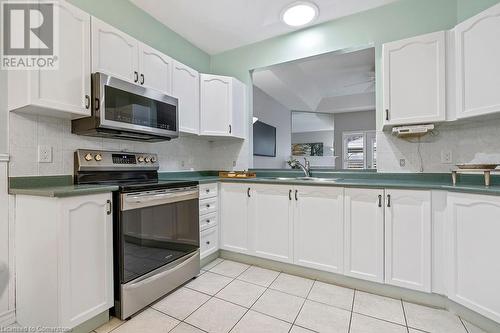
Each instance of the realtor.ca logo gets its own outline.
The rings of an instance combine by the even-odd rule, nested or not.
[[[58,23],[58,7],[54,1],[1,1],[2,40],[1,69],[12,70],[31,70],[36,69],[51,70],[58,69],[58,32],[59,28]]]

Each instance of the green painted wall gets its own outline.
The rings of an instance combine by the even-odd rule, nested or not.
[[[212,61],[212,72],[228,75],[234,75],[245,82],[250,83],[249,71],[254,69],[346,48],[373,45],[376,50],[377,102],[377,129],[382,123],[381,54],[383,43],[421,34],[452,28],[456,22],[457,4],[456,0],[402,0],[392,4],[322,24],[296,32],[274,38],[213,56]]]
[[[140,9],[127,0],[68,0],[73,4],[79,7],[94,16],[116,27],[141,41],[190,66],[199,71],[206,72],[210,70],[210,56],[206,53],[189,42],[175,32],[171,30],[151,16]]]
[[[457,0],[457,22],[461,22],[470,17],[500,2],[500,0]]]
[[[458,16],[462,20],[475,14],[500,0],[402,0],[388,5],[298,31],[212,56],[211,70],[215,73],[234,76],[247,83],[251,82],[249,71],[254,69],[346,48],[373,45],[376,50],[377,103],[377,128],[381,128],[383,115],[382,108],[381,63],[382,44],[387,42],[431,32],[450,29],[456,25]]]

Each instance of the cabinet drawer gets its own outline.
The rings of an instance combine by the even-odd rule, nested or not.
[[[215,197],[216,198],[203,199],[199,201],[199,215],[201,216],[207,214],[213,213],[217,211],[217,198]]]
[[[217,220],[217,214],[215,213],[211,213],[213,214],[208,214],[201,217],[200,218],[200,231],[202,231],[212,227],[216,226],[218,221]]]
[[[218,189],[218,185],[217,183],[214,183],[210,184],[203,184],[199,186],[199,200],[208,198],[217,197]]]
[[[201,232],[200,237],[200,255],[201,259],[217,251],[218,249],[218,228],[216,227],[212,227]]]

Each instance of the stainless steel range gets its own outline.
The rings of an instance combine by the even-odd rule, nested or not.
[[[76,184],[116,184],[120,189],[114,193],[114,251],[115,315],[124,320],[197,275],[200,270],[199,245],[199,219],[198,186],[197,182],[172,181],[159,181],[158,176],[158,159],[156,154],[84,150],[77,150],[75,154],[75,169],[74,180]]]

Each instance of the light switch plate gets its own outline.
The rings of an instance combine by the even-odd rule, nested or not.
[[[52,147],[47,145],[39,145],[38,148],[38,162],[41,163],[52,163],[53,157],[52,151]]]

